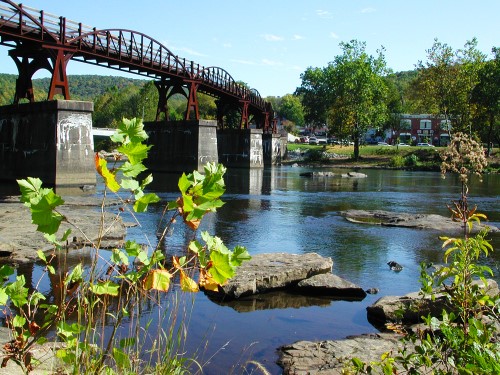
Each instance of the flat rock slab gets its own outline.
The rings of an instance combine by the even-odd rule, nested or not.
[[[49,251],[53,248],[45,239],[42,234],[36,231],[36,225],[31,224],[31,214],[28,208],[19,202],[17,197],[17,201],[12,199],[4,200],[0,203],[0,260],[9,263],[16,262],[20,263],[29,262],[37,259],[37,250]],[[69,227],[72,231],[68,244],[70,248],[80,248],[92,241],[97,241],[101,219],[101,214],[98,208],[99,201],[81,198],[73,201],[69,199],[66,204],[58,208],[60,212],[85,233],[86,238],[74,227],[65,222],[61,223],[58,234],[59,238]],[[109,213],[105,213],[105,230],[101,244],[101,248],[122,247],[126,232],[126,228],[121,218]]]
[[[341,213],[347,220],[355,223],[359,223],[376,225],[424,229],[431,229],[446,232],[456,232],[463,229],[462,224],[454,221],[449,217],[433,214],[419,214],[401,213],[378,210],[369,211],[365,210],[348,210]],[[479,225],[475,224],[473,230],[477,231],[487,226],[491,232],[498,232],[500,228],[484,224]]]
[[[342,340],[322,341],[317,342],[305,341],[299,341],[293,344],[284,346],[279,349],[279,356],[278,363],[283,369],[283,374],[288,375],[325,375],[344,374],[343,369],[351,364],[350,359],[355,357],[367,363],[374,361],[380,361],[381,355],[386,352],[390,352],[397,353],[398,349],[401,345],[398,336],[388,333],[380,333],[376,334],[369,334],[357,336],[352,336]]]
[[[252,256],[252,259],[244,263],[237,269],[236,274],[228,283],[221,288],[217,296],[226,300],[233,299],[277,289],[294,286],[300,281],[315,275],[325,273],[331,273],[333,262],[331,258],[325,258],[315,253],[301,254],[273,253],[268,254],[259,254]]]
[[[298,283],[295,289],[300,293],[327,295],[335,297],[344,297],[349,299],[358,300],[364,299],[366,297],[366,293],[362,288],[351,282],[331,273],[326,273],[324,274],[319,274],[303,280]]]
[[[332,172],[313,171],[311,172],[305,172],[300,174],[300,176],[305,177],[332,177],[351,178],[366,178],[367,176],[366,174],[357,172],[350,172],[339,174]]]

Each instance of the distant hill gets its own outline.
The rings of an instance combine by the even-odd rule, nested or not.
[[[149,80],[140,79],[136,79],[114,76],[88,75],[70,75],[68,77],[70,84],[70,94],[72,99],[77,100],[93,101],[108,90],[112,88],[122,89],[129,86],[133,86],[142,87]],[[13,100],[15,91],[15,84],[17,75],[0,73],[0,105],[11,104]],[[36,100],[42,100],[46,99],[50,83],[50,78],[33,79],[33,86]]]

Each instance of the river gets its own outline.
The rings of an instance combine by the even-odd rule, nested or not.
[[[439,173],[368,169],[357,171],[366,174],[366,178],[355,179],[335,177],[300,177],[301,173],[315,170],[313,168],[282,166],[261,170],[229,170],[225,177],[227,189],[223,199],[226,204],[215,213],[207,216],[200,228],[220,237],[229,248],[239,245],[245,246],[251,254],[278,252],[298,254],[312,252],[334,259],[333,272],[365,289],[378,288],[380,293],[368,296],[362,301],[334,301],[323,298],[304,298],[283,293],[273,293],[233,304],[218,304],[211,301],[202,293],[190,294],[186,307],[189,311],[183,321],[188,324],[185,356],[195,355],[205,374],[242,374],[252,372],[243,370],[247,360],[257,361],[272,374],[281,374],[281,368],[276,364],[277,350],[280,346],[300,340],[319,340],[338,339],[351,335],[377,331],[367,320],[365,308],[384,295],[399,295],[418,290],[420,262],[441,263],[442,257],[440,234],[434,231],[375,226],[348,222],[341,215],[342,211],[350,209],[385,210],[402,212],[450,215],[446,205],[459,198],[460,187],[456,178],[452,176],[442,179]],[[475,179],[470,183],[470,205],[478,204],[478,211],[487,214],[491,225],[500,226],[500,175],[485,175],[482,184]],[[149,242],[156,247],[156,233],[163,209],[162,204],[137,217],[141,225],[129,230],[129,237],[142,243]],[[156,175],[152,188],[161,198],[163,203],[176,198],[178,176],[171,174]],[[179,254],[192,234],[179,222],[162,246],[166,254]],[[145,308],[143,322],[152,321],[151,327],[164,327],[165,323],[154,308]],[[495,253],[486,261],[494,270],[497,279],[499,254]],[[401,272],[391,271],[386,263],[392,259],[405,266]],[[500,249],[500,235],[491,236],[494,246]],[[341,173],[347,170],[321,169]],[[41,271],[35,268],[34,280]],[[78,258],[82,255],[75,251],[73,257]]]
[[[358,179],[338,178],[314,178],[300,177],[301,173],[315,170],[311,168],[283,166],[260,170],[229,170],[225,178],[227,189],[223,199],[226,203],[219,211],[208,218],[202,228],[222,238],[229,248],[239,245],[245,246],[251,254],[270,252],[300,253],[315,252],[334,260],[333,272],[338,275],[365,288],[377,288],[381,291],[376,295],[369,295],[361,302],[335,301],[320,299],[299,301],[294,297],[276,293],[263,300],[258,299],[232,306],[215,304],[202,294],[197,294],[189,328],[188,350],[198,349],[200,363],[210,359],[204,368],[204,374],[242,373],[241,364],[250,359],[258,361],[275,375],[282,371],[275,363],[279,346],[301,340],[315,340],[338,339],[350,335],[377,331],[366,319],[366,307],[385,295],[399,295],[419,289],[420,262],[442,263],[441,234],[433,231],[354,224],[343,219],[341,212],[348,209],[379,209],[402,212],[449,215],[447,205],[459,197],[460,187],[456,178],[452,176],[442,179],[440,173],[391,170],[359,170],[368,177]],[[487,215],[492,225],[500,226],[500,175],[486,175],[482,184],[475,180],[470,183],[470,203],[478,205],[480,211]],[[169,175],[158,178],[155,188],[164,201],[174,199],[177,179]],[[186,234],[181,228],[168,239],[173,245],[166,249],[175,253],[177,244],[185,242]],[[143,229],[156,227],[160,213],[158,208],[157,215],[144,216]],[[405,266],[402,272],[391,272],[386,263],[392,259]],[[498,253],[487,262],[497,272]],[[500,238],[494,236],[493,243],[499,248]],[[347,170],[327,170],[341,173]]]

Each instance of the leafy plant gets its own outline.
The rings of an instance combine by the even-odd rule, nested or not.
[[[37,363],[31,352],[33,345],[47,342],[47,333],[54,329],[57,339],[64,341],[64,346],[57,350],[56,355],[70,373],[130,373],[148,367],[158,373],[181,373],[194,362],[180,358],[173,352],[175,317],[170,328],[159,332],[150,351],[150,357],[162,362],[149,366],[144,361],[144,343],[140,339],[140,318],[144,301],[156,303],[159,309],[169,310],[161,306],[162,299],[158,293],[170,292],[177,275],[181,290],[193,292],[203,289],[216,290],[235,274],[235,268],[250,257],[245,248],[237,246],[231,252],[219,238],[211,236],[207,231],[200,234],[204,244],[197,241],[196,232],[204,216],[222,206],[221,196],[225,190],[223,176],[226,170],[223,166],[209,163],[204,167],[204,175],[196,171],[188,175],[183,174],[179,180],[180,198],[166,205],[165,212],[172,210],[172,216],[162,233],[159,244],[165,239],[169,226],[180,216],[188,227],[193,230],[193,239],[186,250],[186,256],[173,256],[170,262],[160,248],[149,249],[134,241],[127,241],[123,248],[113,249],[109,258],[101,255],[100,240],[106,229],[103,208],[99,238],[94,244],[82,233],[91,245],[92,263],[88,269],[81,263],[64,273],[53,265],[55,258],[63,256],[66,241],[72,230],[68,230],[58,239],[60,224],[67,221],[73,229],[81,230],[62,214],[57,209],[65,201],[50,189],[43,188],[40,179],[32,178],[18,181],[21,191],[21,201],[30,209],[32,221],[54,247],[50,255],[39,251],[38,256],[45,266],[45,274],[59,276],[60,298],[51,304],[45,302],[46,298],[38,289],[39,282],[33,290],[29,289],[23,276],[17,276],[14,281],[4,281],[0,288],[0,304],[4,309],[6,320],[12,332],[13,340],[3,348],[8,352],[3,364],[12,359],[28,373]],[[152,174],[140,179],[146,170],[143,162],[152,146],[142,143],[148,138],[141,121],[136,119],[123,119],[111,139],[120,145],[118,149],[126,158],[125,162],[108,167],[108,162],[96,153],[95,166],[105,185],[102,208],[108,192],[129,191],[129,198],[123,198],[118,217],[124,210],[133,214],[146,211],[149,205],[160,202],[158,195],[144,191],[153,179]],[[14,274],[14,269],[5,265],[0,268],[1,281]],[[121,338],[123,327],[128,324],[130,336]],[[178,333],[178,340],[182,340],[183,333]],[[197,273],[198,281],[193,280]]]
[[[463,223],[463,237],[442,237],[444,251],[443,258],[446,265],[429,274],[426,265],[421,264],[422,297],[429,296],[434,300],[438,292],[448,300],[449,309],[443,310],[441,316],[430,315],[422,317],[427,329],[417,331],[419,335],[411,333],[402,338],[404,348],[389,362],[386,357],[380,362],[366,364],[356,358],[352,360],[351,369],[363,373],[372,373],[380,370],[384,373],[396,373],[400,368],[411,374],[427,373],[448,374],[485,374],[500,373],[500,345],[497,340],[496,324],[500,323],[499,297],[489,294],[489,284],[485,277],[494,274],[489,267],[477,264],[481,257],[487,257],[494,249],[486,238],[488,231],[484,229],[474,236],[470,235],[474,224],[480,225],[481,219],[486,219],[485,215],[476,212],[476,207],[470,208],[467,202],[469,176],[473,173],[480,175],[486,165],[482,147],[466,135],[460,133],[455,135],[449,147],[443,154],[442,172],[452,171],[458,174],[462,186],[460,200],[450,206],[453,220]]]

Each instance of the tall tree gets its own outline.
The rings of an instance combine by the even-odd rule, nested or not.
[[[304,115],[302,105],[298,97],[290,94],[286,94],[286,95],[282,97],[281,102],[280,108],[278,113],[279,117],[283,119],[286,122],[285,127],[288,132],[292,132],[296,126],[304,126]]]
[[[479,112],[486,116],[488,124],[487,131],[485,137],[488,146],[487,151],[489,156],[491,152],[492,142],[495,134],[498,134],[499,128],[498,124],[500,113],[500,48],[493,48],[492,50],[494,58],[484,64],[478,73],[478,83],[472,92],[472,102],[479,106]]]
[[[369,126],[381,125],[387,118],[387,106],[386,102],[388,89],[383,77],[387,72],[385,60],[382,50],[378,50],[378,55],[374,57],[366,53],[366,43],[354,40],[348,43],[339,43],[344,53],[335,57],[335,59],[323,70],[326,81],[326,93],[329,100],[328,115],[329,127],[341,129],[350,133],[354,141],[354,158],[359,159],[359,147],[361,134]]]
[[[313,127],[318,127],[322,126],[326,123],[329,101],[325,94],[326,90],[326,84],[324,70],[320,68],[316,68],[308,67],[305,72],[300,75],[302,82],[300,87],[296,90],[295,94],[300,96],[304,111],[305,122]]]
[[[448,45],[435,39],[433,46],[427,52],[427,63],[419,62],[417,66],[418,72],[415,88],[417,93],[420,97],[423,106],[436,116],[443,116],[446,121],[451,123],[454,131],[470,131],[473,108],[471,104],[471,93],[478,80],[478,72],[485,59],[485,55],[477,50],[477,39],[468,40],[463,48],[455,51]]]

